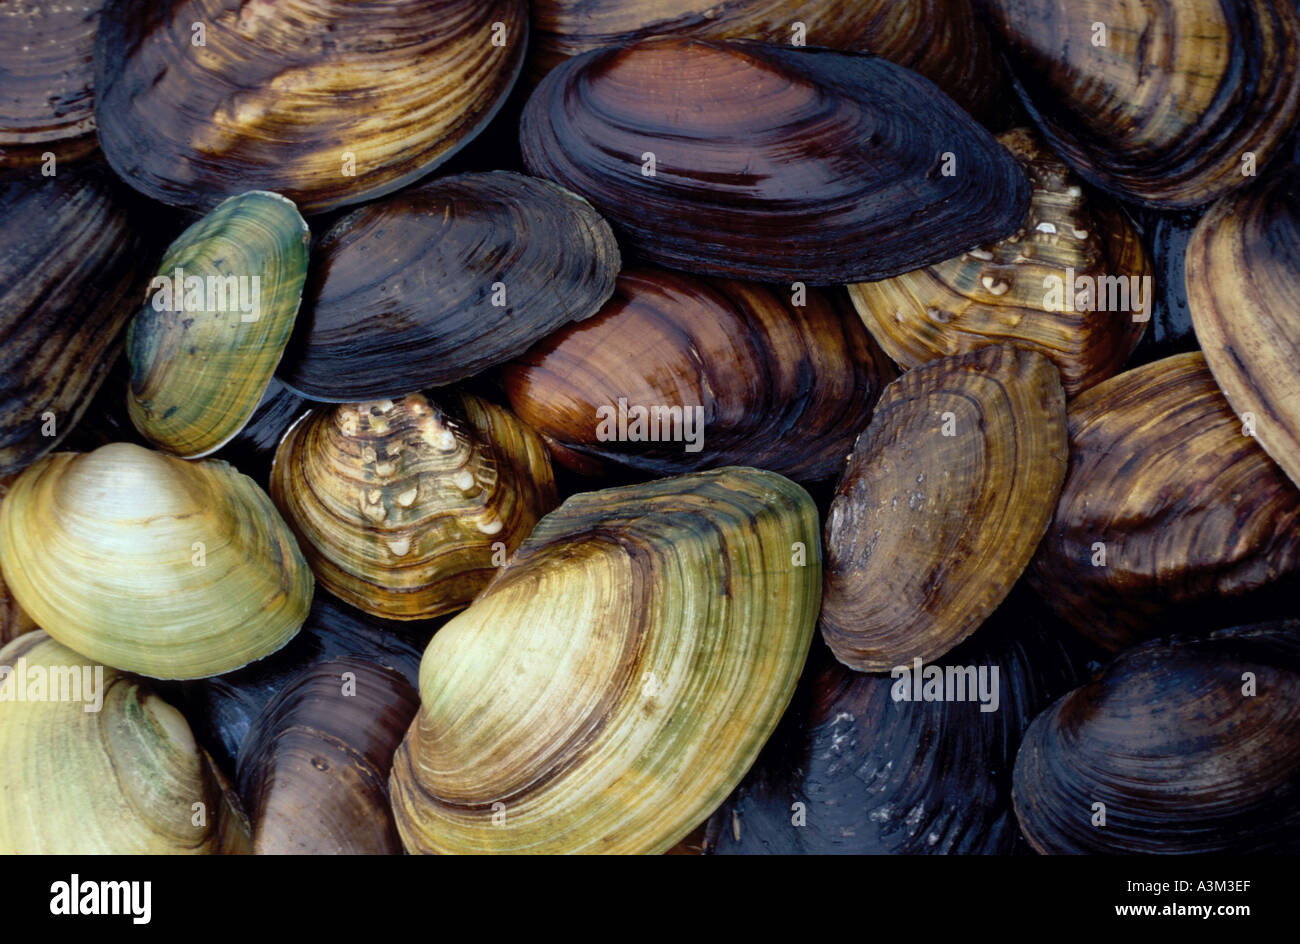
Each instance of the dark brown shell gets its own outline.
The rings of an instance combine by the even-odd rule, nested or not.
[[[624,45],[656,35],[718,39],[748,39],[780,44],[801,40],[802,44],[856,52],[871,52],[924,75],[974,115],[986,118],[999,101],[1005,77],[986,31],[968,0],[856,0],[850,5],[838,0],[581,0],[535,0],[530,5],[534,32],[526,68],[533,85],[561,61],[599,47]]]
[[[614,296],[595,318],[561,329],[505,368],[505,389],[518,416],[546,438],[558,460],[579,471],[594,472],[613,464],[663,475],[733,464],[765,468],[805,482],[835,474],[869,416],[882,388],[897,375],[849,307],[841,290],[801,289],[803,306],[794,306],[791,293],[779,287],[696,277],[643,266],[620,275]],[[685,441],[617,441],[602,438],[616,427],[620,397],[632,409],[681,409],[681,424],[655,423],[664,439],[674,430],[699,433],[699,451],[688,451]],[[687,412],[696,406],[703,425],[696,431],[687,430]]]
[[[524,0],[380,0],[364,3],[328,0],[310,3],[236,2],[229,0],[110,0],[101,19],[95,58],[96,119],[102,149],[115,170],[135,188],[166,203],[208,211],[224,198],[250,190],[269,190],[289,197],[306,215],[384,195],[428,173],[475,136],[499,109],[521,69],[528,27]]]
[[[1295,620],[1221,631],[1208,638],[1177,637],[1150,642],[1122,654],[1093,681],[1063,697],[1032,722],[1018,753],[1014,773],[1014,802],[1021,827],[1031,844],[1042,853],[1294,853],[1300,850],[1300,622]]]
[[[708,823],[706,847],[719,854],[1003,854],[1026,851],[1011,804],[1011,769],[1019,739],[1036,714],[1083,678],[1081,655],[1062,642],[1066,636],[1030,594],[1014,594],[977,633],[934,666],[984,669],[992,692],[992,669],[997,667],[997,710],[982,711],[979,701],[911,700],[907,681],[849,671],[818,646],[820,669],[808,672],[784,721],[743,783]],[[910,700],[894,700],[893,691],[902,682]]]
[[[523,352],[530,344],[570,321],[590,317],[610,297],[621,260],[610,226],[584,201],[549,182],[505,171],[442,178],[345,215],[325,234],[314,251],[313,268],[296,329],[279,372],[286,385],[313,399],[338,402],[397,397],[457,381]]]
[[[838,659],[858,671],[885,672],[915,659],[936,660],[976,630],[1006,596],[1030,560],[1050,520],[1066,469],[1065,398],[1056,369],[1043,355],[1001,344],[958,357],[939,359],[908,371],[884,391],[867,430],[860,436],[839,483],[825,523],[825,581],[820,622],[822,634]]]
[[[75,160],[95,151],[92,83],[93,55],[98,17],[105,0],[27,0],[0,5],[0,142],[0,167],[35,167],[45,163],[45,154],[53,154],[57,162]]]
[[[992,29],[1007,46],[1023,102],[1055,150],[1088,181],[1133,201],[1156,207],[1185,208],[1199,206],[1249,182],[1247,154],[1259,171],[1278,152],[1300,113],[1300,18],[1292,4],[1275,0],[1187,0],[1153,3],[1143,0],[984,0]]]
[[[104,168],[65,169],[50,177],[35,175],[0,182],[0,474],[18,471],[52,450],[72,428],[100,385],[119,346],[121,331],[140,302],[135,293],[143,290],[150,261],[143,229]]]
[[[239,753],[239,788],[252,823],[254,854],[400,854],[402,849],[390,811],[387,782],[393,755],[420,703],[416,689],[398,672],[360,659],[347,658],[314,664],[293,678],[256,719]]]
[[[743,41],[647,40],[627,47],[594,50],[558,66],[541,83],[524,108],[520,142],[527,167],[588,198],[615,226],[627,245],[652,262],[701,274],[758,280],[834,284],[881,279],[956,255],[966,248],[1004,238],[1022,224],[1029,201],[1029,183],[1019,163],[964,111],[925,79],[882,58],[818,49],[775,46]]]
[[[1069,406],[1070,463],[1055,514],[1029,572],[1032,583],[1059,615],[1113,652],[1159,633],[1228,619],[1242,596],[1267,591],[1290,612],[1300,583],[1300,492],[1248,434],[1224,398],[1199,351],[1170,357],[1123,373],[1078,396]]]

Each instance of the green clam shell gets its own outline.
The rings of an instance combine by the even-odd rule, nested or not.
[[[231,439],[247,423],[267,387],[288,342],[299,306],[308,265],[309,229],[292,201],[272,192],[252,191],[227,199],[180,235],[170,246],[149,289],[148,299],[127,328],[127,354],[132,369],[127,409],[135,426],[151,443],[188,459],[210,454]]]

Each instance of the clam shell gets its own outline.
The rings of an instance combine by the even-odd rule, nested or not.
[[[1017,755],[1014,773],[1014,801],[1023,832],[1035,849],[1044,853],[1293,853],[1300,849],[1300,750],[1295,739],[1300,716],[1300,623],[1290,621],[1222,631],[1209,638],[1177,638],[1153,641],[1121,654],[1098,678],[1066,695],[1033,721]]]
[[[86,659],[42,633],[32,633],[0,649],[0,664],[9,667],[0,684],[0,854],[170,854],[219,852],[234,833],[225,821],[226,805],[218,775],[197,745],[182,715],[138,679]]]
[[[788,703],[806,655],[816,617],[820,575],[816,509],[804,490],[774,473],[731,468],[574,496],[542,521],[486,591],[435,635],[420,665],[421,710],[396,754],[390,787],[399,834],[409,852],[665,852],[704,820],[742,778]]]
[[[18,636],[38,628],[9,592],[0,573],[0,646],[7,643]],[[0,501],[6,495],[13,480],[12,476],[0,478]]]
[[[837,488],[825,527],[826,577],[821,616],[822,635],[840,662],[859,671],[882,672],[914,660],[935,660],[977,629],[1019,579],[1050,521],[1066,468],[1065,400],[1056,369],[1043,355],[1002,344],[959,357],[936,360],[907,372],[884,391],[868,429],[859,438]]]
[[[775,287],[703,278],[640,266],[620,274],[613,298],[597,316],[554,333],[504,369],[505,389],[518,416],[547,439],[559,461],[582,472],[617,464],[647,473],[668,474],[732,464],[766,468],[799,480],[813,480],[835,474],[884,386],[897,373],[849,309],[840,292],[805,288],[797,308],[791,294]],[[635,424],[635,408],[645,409],[656,422],[642,433],[662,440],[618,440],[619,400]]]
[[[1240,606],[1240,597],[1267,589],[1289,610],[1300,579],[1300,493],[1251,437],[1243,434],[1241,421],[1230,409],[1198,351],[1160,360],[1121,374],[1074,399],[1068,411],[1070,461],[1055,515],[1029,572],[1033,584],[1062,618],[1113,652],[1161,632],[1220,619]]]
[[[397,401],[374,401],[313,411],[287,433],[278,450],[271,477],[271,495],[294,530],[320,584],[341,599],[374,615],[396,619],[427,618],[465,606],[488,582],[539,519],[556,504],[555,486],[544,444],[506,410],[469,394],[448,400],[451,415],[417,393]]]
[[[614,225],[625,245],[651,262],[702,274],[757,280],[834,284],[881,279],[954,256],[966,248],[1008,236],[1023,222],[1031,191],[1022,167],[961,109],[923,77],[878,57],[739,41],[663,39],[586,53],[553,69],[524,106],[520,144],[528,168],[586,197]]]
[[[92,659],[128,671],[158,678],[195,678],[229,671],[277,650],[292,638],[308,613],[313,584],[311,573],[269,498],[253,482],[222,461],[190,463],[130,444],[110,444],[87,454],[57,453],[20,474],[0,508],[0,564],[10,591],[32,618],[55,639]]]
[[[360,659],[346,658],[317,664],[303,670],[275,697],[255,723],[240,751],[239,774],[242,794],[253,824],[254,854],[400,854],[402,850],[389,808],[388,781],[393,753],[420,705],[416,688],[399,673]]]
[[[442,178],[356,211],[339,220],[320,240],[302,317],[280,375],[287,385],[313,399],[338,402],[401,396],[468,377],[524,351],[530,344],[570,321],[590,317],[611,295],[620,264],[619,250],[609,227],[589,204],[553,184],[514,173],[498,172]]]
[[[1216,204],[1201,220],[1188,245],[1186,260],[1188,299],[1195,331],[1213,375],[1237,413],[1252,427],[1260,444],[1294,482],[1300,483],[1300,219],[1300,167],[1290,167],[1255,187]]]
[[[309,229],[291,202],[274,193],[254,191],[229,198],[173,241],[156,274],[166,288],[165,294],[154,292],[128,326],[125,346],[132,369],[127,409],[134,425],[154,445],[186,458],[209,455],[234,437],[254,413],[287,344],[299,305],[308,265]],[[198,289],[191,298],[191,280]]]
[[[793,3],[788,0],[731,0],[722,4],[705,0],[534,0],[531,6],[533,38],[525,68],[533,85],[561,61],[599,47],[625,45],[657,35],[719,39],[752,39],[777,44],[794,42],[847,51],[872,52],[924,75],[974,115],[985,117],[998,102],[1005,77],[983,24],[977,18],[969,0],[858,0],[850,5],[834,0]]]
[[[97,23],[103,0],[28,0],[0,5],[0,72],[6,79],[0,94],[0,166],[12,168],[45,164],[45,154],[55,154],[56,163],[78,159],[95,151],[92,84],[94,47]]]
[[[0,372],[0,474],[16,472],[52,450],[74,426],[103,379],[137,299],[134,293],[145,273],[143,228],[105,169],[64,169],[53,177],[26,176],[0,183]]]
[[[1011,770],[1019,740],[1036,714],[1083,679],[1081,656],[1064,643],[1060,628],[1031,596],[1013,594],[974,636],[930,666],[961,682],[944,692],[967,700],[934,700],[935,691],[915,690],[913,676],[883,677],[849,671],[818,646],[818,670],[808,673],[777,731],[738,790],[708,821],[707,850],[721,854],[957,854],[1002,855],[1027,851],[1011,804]],[[979,673],[983,671],[985,700],[981,702]]]
[[[998,138],[1023,163],[1033,185],[1030,210],[1020,230],[1008,239],[890,279],[850,286],[849,294],[864,322],[885,352],[906,369],[938,357],[962,354],[995,343],[1007,342],[1043,353],[1057,366],[1068,397],[1116,373],[1137,345],[1152,311],[1151,271],[1137,232],[1109,201],[1085,195],[1078,179],[1027,130],[1017,129]],[[1080,276],[1099,289],[1080,298],[1076,290]]]
[[[254,188],[282,193],[308,215],[384,195],[430,172],[476,135],[502,104],[522,65],[528,27],[524,0],[381,0],[369,3],[228,3],[223,0],[166,0],[152,5],[116,0],[106,7],[99,30],[95,60],[96,116],[101,147],[116,171],[135,188],[166,203],[207,211],[226,197]],[[204,27],[202,46],[194,24]]]
[[[1261,170],[1280,148],[1300,113],[1300,18],[1291,4],[1274,0],[1180,0],[1176,3],[1149,3],[1144,0],[984,0],[990,27],[1006,46],[1022,100],[1054,150],[1091,183],[1133,201],[1155,207],[1186,208],[1203,205],[1252,180],[1245,171],[1247,154]]]

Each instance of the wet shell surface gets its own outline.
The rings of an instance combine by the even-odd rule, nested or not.
[[[1276,0],[1181,0],[1171,3],[1150,3],[1145,0],[984,0],[991,29],[1006,46],[1023,101],[1054,150],[1091,183],[1136,202],[1156,207],[1187,208],[1203,205],[1245,184],[1277,154],[1300,113],[1300,19],[1293,4]]]
[[[524,0],[381,0],[362,4],[331,0],[306,4],[252,0],[238,4],[220,0],[169,0],[148,4],[111,0],[100,23],[95,60],[96,117],[102,149],[115,170],[135,188],[162,202],[208,211],[226,197],[254,188],[284,194],[307,215],[381,196],[431,171],[478,133],[500,106],[521,69],[528,27]]]
[[[534,84],[561,61],[599,47],[624,45],[656,35],[718,39],[747,39],[873,53],[923,74],[974,115],[983,116],[998,99],[1004,76],[987,33],[968,0],[862,0],[846,5],[840,0],[728,0],[722,3],[699,0],[537,0],[530,4],[534,33],[526,68]]]
[[[1066,468],[1066,422],[1064,394],[1055,368],[1041,355],[1004,345],[932,362],[912,370],[886,388],[840,479],[825,527],[826,578],[821,617],[822,634],[839,661],[859,671],[885,672],[915,659],[935,660],[977,629],[1003,599],[1024,570],[1050,521]]]
[[[0,654],[0,786],[0,854],[154,854],[213,853],[222,851],[223,794],[218,776],[198,746],[183,716],[139,679],[95,663],[39,632],[12,641]],[[206,815],[196,818],[196,803]]]
[[[1187,247],[1186,263],[1188,300],[1195,332],[1210,368],[1232,407],[1253,431],[1261,445],[1294,482],[1300,483],[1300,166],[1286,169],[1255,187],[1218,203],[1201,219]]]
[[[432,404],[422,395],[414,394],[398,401],[376,401],[315,410],[292,428],[279,447],[271,478],[271,495],[294,530],[320,584],[341,599],[374,615],[397,619],[426,618],[463,607],[473,599],[557,499],[549,460],[542,440],[507,411],[472,395],[449,397],[446,408]]]
[[[241,749],[239,769],[240,789],[252,822],[254,854],[400,854],[402,850],[389,807],[388,780],[393,754],[420,704],[416,690],[400,673],[354,657],[310,665],[287,685],[258,718]]]
[[[852,285],[849,294],[868,329],[893,360],[907,369],[938,357],[961,354],[1003,341],[1042,353],[1056,364],[1068,397],[1116,373],[1135,348],[1151,315],[1153,298],[1151,272],[1139,235],[1115,205],[1102,198],[1085,195],[1079,180],[1029,132],[1019,128],[998,138],[1024,164],[1034,187],[1030,208],[1021,230],[1004,241],[971,250],[955,258],[883,281]]]
[[[127,409],[134,425],[152,444],[185,458],[209,455],[230,440],[249,421],[269,383],[293,328],[307,271],[310,233],[294,205],[277,194],[253,191],[226,200],[172,243],[153,281],[149,298],[127,328],[126,351],[132,367]]]
[[[138,298],[136,291],[147,270],[145,242],[138,219],[107,171],[97,168],[63,170],[49,179],[35,174],[0,182],[0,474],[16,472],[56,447],[74,426],[104,378]]]
[[[1003,855],[1027,851],[1011,803],[1011,771],[1020,738],[1036,714],[1083,679],[1079,656],[1063,644],[1059,626],[1022,594],[1013,594],[973,637],[936,662],[893,678],[849,671],[818,646],[819,667],[806,675],[780,727],[741,786],[708,822],[706,848],[718,854],[960,854]]]
[[[1300,750],[1295,737],[1300,718],[1300,623],[1289,621],[1220,631],[1207,638],[1178,637],[1153,641],[1121,654],[1099,677],[1063,697],[1033,722],[1016,757],[1013,797],[1023,833],[1038,852],[1058,854],[1249,853],[1294,853],[1300,849]]]
[[[504,369],[505,389],[518,416],[545,437],[559,461],[580,471],[598,471],[614,464],[661,475],[732,464],[766,468],[804,482],[836,474],[885,384],[897,373],[867,334],[838,290],[796,289],[703,278],[650,267],[638,267],[621,273],[613,298],[596,317],[560,330]]]
[[[1019,164],[963,110],[921,76],[878,57],[737,41],[662,39],[588,52],[553,69],[524,107],[520,140],[526,166],[589,199],[639,255],[657,264],[702,274],[754,280],[839,284],[880,279],[955,256],[965,249],[1009,236],[1023,222],[1031,186]]]
[[[488,589],[435,635],[420,666],[421,710],[396,754],[390,788],[398,831],[409,852],[664,852],[686,836],[719,805],[748,769],[787,705],[804,662],[816,619],[820,574],[816,510],[807,492],[776,474],[751,469],[731,468],[577,495],[543,520]]]
[[[280,374],[285,383],[310,398],[335,402],[400,396],[457,381],[523,352],[533,342],[570,322],[592,316],[611,295],[620,265],[619,250],[609,226],[587,202],[548,182],[505,171],[442,178],[344,216],[321,238],[300,324]]]
[[[221,461],[188,462],[122,442],[85,454],[57,453],[20,474],[0,508],[0,564],[11,593],[36,622],[57,640],[92,659],[138,674],[170,679],[194,678],[230,671],[277,650],[291,639],[307,615],[313,588],[311,572],[270,499],[249,479]]]
[[[1289,609],[1300,582],[1300,492],[1264,452],[1223,398],[1199,351],[1160,360],[1119,375],[1076,398],[1069,410],[1070,462],[1056,512],[1030,571],[1033,584],[1062,617],[1112,652],[1154,635],[1206,621],[1229,619],[1244,595],[1265,590],[1283,596]]]
[[[95,150],[92,81],[92,64],[97,22],[103,0],[28,0],[0,5],[0,73],[5,79],[0,91],[0,166],[7,168],[48,164],[46,155],[53,155],[57,161],[77,159]]]

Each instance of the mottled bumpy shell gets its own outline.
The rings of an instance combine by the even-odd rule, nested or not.
[[[1004,77],[983,24],[977,18],[969,0],[860,0],[848,5],[839,0],[787,0],[703,0],[535,0],[530,4],[534,34],[526,67],[533,84],[563,60],[602,46],[624,45],[656,35],[718,39],[752,39],[778,44],[793,42],[848,51],[871,52],[923,74],[974,115],[982,118],[998,99]]]
[[[1010,235],[1023,222],[1031,190],[1021,166],[957,105],[915,73],[877,57],[739,41],[649,40],[626,47],[594,50],[554,68],[528,100],[521,123],[521,145],[526,166],[589,199],[636,252],[651,262],[703,274],[755,280],[837,284],[886,278]]]
[[[590,317],[610,297],[620,265],[618,246],[607,223],[583,200],[550,183],[507,171],[442,178],[356,211],[341,219],[321,239],[300,325],[280,375],[287,384],[315,400],[338,401],[399,396],[463,379],[524,351],[533,342],[569,322]]]
[[[597,316],[551,335],[505,369],[505,388],[519,417],[546,438],[559,462],[588,473],[615,464],[646,472],[669,474],[732,464],[766,468],[804,482],[836,474],[884,385],[897,374],[843,300],[842,292],[799,287],[794,293],[759,284],[712,280],[643,266],[620,274],[613,300]],[[634,424],[634,408],[644,408],[655,426],[618,439],[619,399]]]
[[[245,425],[260,402],[288,340],[298,309],[308,266],[309,230],[292,203],[277,194],[254,191],[228,199],[173,241],[156,274],[166,287],[165,294],[151,290],[149,299],[127,328],[126,351],[132,367],[127,409],[134,425],[152,444],[187,458],[207,455],[224,445]]]
[[[1044,356],[1005,345],[935,361],[907,372],[886,389],[841,478],[826,523],[826,580],[821,616],[822,634],[840,662],[860,671],[883,672],[916,659],[935,660],[973,632],[1002,601],[1024,569],[1048,526],[1066,469],[1065,398],[1055,369]]]
[[[318,663],[302,670],[267,707],[254,724],[240,752],[239,786],[253,826],[254,854],[400,854],[402,850],[389,807],[388,780],[393,754],[420,704],[416,690],[401,674],[363,660],[352,658]]]
[[[1023,101],[1053,148],[1088,181],[1133,201],[1156,207],[1187,208],[1202,205],[1245,183],[1277,153],[1300,113],[1300,18],[1291,2],[1275,0],[1182,0],[1155,4],[1143,0],[983,0],[992,28],[1007,45]]]
[[[556,500],[555,486],[545,447],[538,437],[503,408],[467,394],[448,401],[449,413],[417,393],[397,401],[375,401],[313,411],[290,430],[279,447],[271,476],[271,495],[296,533],[321,585],[347,602],[375,615],[398,619],[422,619],[463,607],[480,591]]]
[[[1103,646],[1116,651],[1157,633],[1226,617],[1242,595],[1266,588],[1285,597],[1289,609],[1300,581],[1300,492],[1269,458],[1228,406],[1198,351],[1157,361],[1117,376],[1075,399],[1069,409],[1070,462],[1057,510],[1029,573],[1034,585],[1061,616]]]
[[[1098,678],[1062,698],[1033,722],[1017,755],[1014,776],[1014,804],[1025,836],[1038,852],[1059,854],[1248,853],[1294,853],[1300,850],[1300,746],[1296,734],[1300,720],[1300,623],[1289,621],[1217,632],[1208,638],[1177,637],[1151,642],[1121,654]]]
[[[148,267],[140,225],[105,169],[62,170],[54,177],[29,176],[0,183],[0,475],[18,471],[54,448],[75,424],[102,381],[139,296],[135,294]]]
[[[0,664],[9,668],[0,682],[0,854],[168,854],[221,852],[227,810],[219,777],[197,745],[184,717],[136,678],[92,662],[41,633],[31,633],[0,649]]]
[[[8,168],[42,165],[45,154],[54,154],[57,161],[74,160],[94,151],[96,144],[93,115],[92,66],[97,22],[104,0],[25,0],[0,5],[0,74],[5,78],[0,88],[0,166]]]
[[[381,0],[365,3],[331,0],[308,3],[212,0],[164,0],[158,3],[110,0],[101,20],[95,58],[96,117],[102,149],[115,170],[136,188],[160,201],[207,211],[228,196],[254,188],[282,193],[309,215],[386,194],[432,170],[479,132],[500,106],[521,68],[528,27],[524,0]]]
[[[790,699],[808,650],[816,616],[820,575],[816,509],[805,491],[775,473],[731,468],[574,496],[541,522],[510,563],[479,598],[435,635],[420,666],[421,709],[395,757],[391,788],[398,831],[410,852],[664,852],[683,838],[719,805],[750,766]]]
[[[1247,191],[1221,201],[1203,217],[1187,246],[1186,264],[1188,297],[1195,332],[1214,377],[1243,421],[1247,421],[1261,445],[1294,482],[1300,483],[1300,167],[1292,166]]]
[[[913,677],[874,676],[848,670],[819,648],[821,668],[808,673],[778,729],[742,785],[709,821],[706,846],[717,854],[1006,854],[1027,851],[1013,811],[1011,771],[1020,738],[1037,713],[1082,680],[1079,656],[1063,645],[1060,629],[1029,594],[1013,594],[976,634],[931,666],[962,683],[949,689],[964,700],[926,700],[924,686],[918,701]]]
[[[194,678],[230,671],[280,648],[295,634],[307,614],[313,589],[311,572],[270,500],[252,481],[221,461],[188,462],[121,442],[87,454],[57,453],[20,474],[0,508],[0,563],[10,591],[36,623],[65,645],[107,665],[158,678]]]
[[[1019,128],[998,138],[1025,165],[1033,186],[1030,209],[1021,229],[1006,240],[971,250],[958,257],[882,281],[850,286],[850,298],[875,338],[894,361],[907,369],[938,357],[955,355],[1005,341],[1042,353],[1056,364],[1068,397],[1116,373],[1136,346],[1150,317],[1154,293],[1149,266],[1138,235],[1119,210],[1106,200],[1085,195],[1078,179],[1029,132]]]

